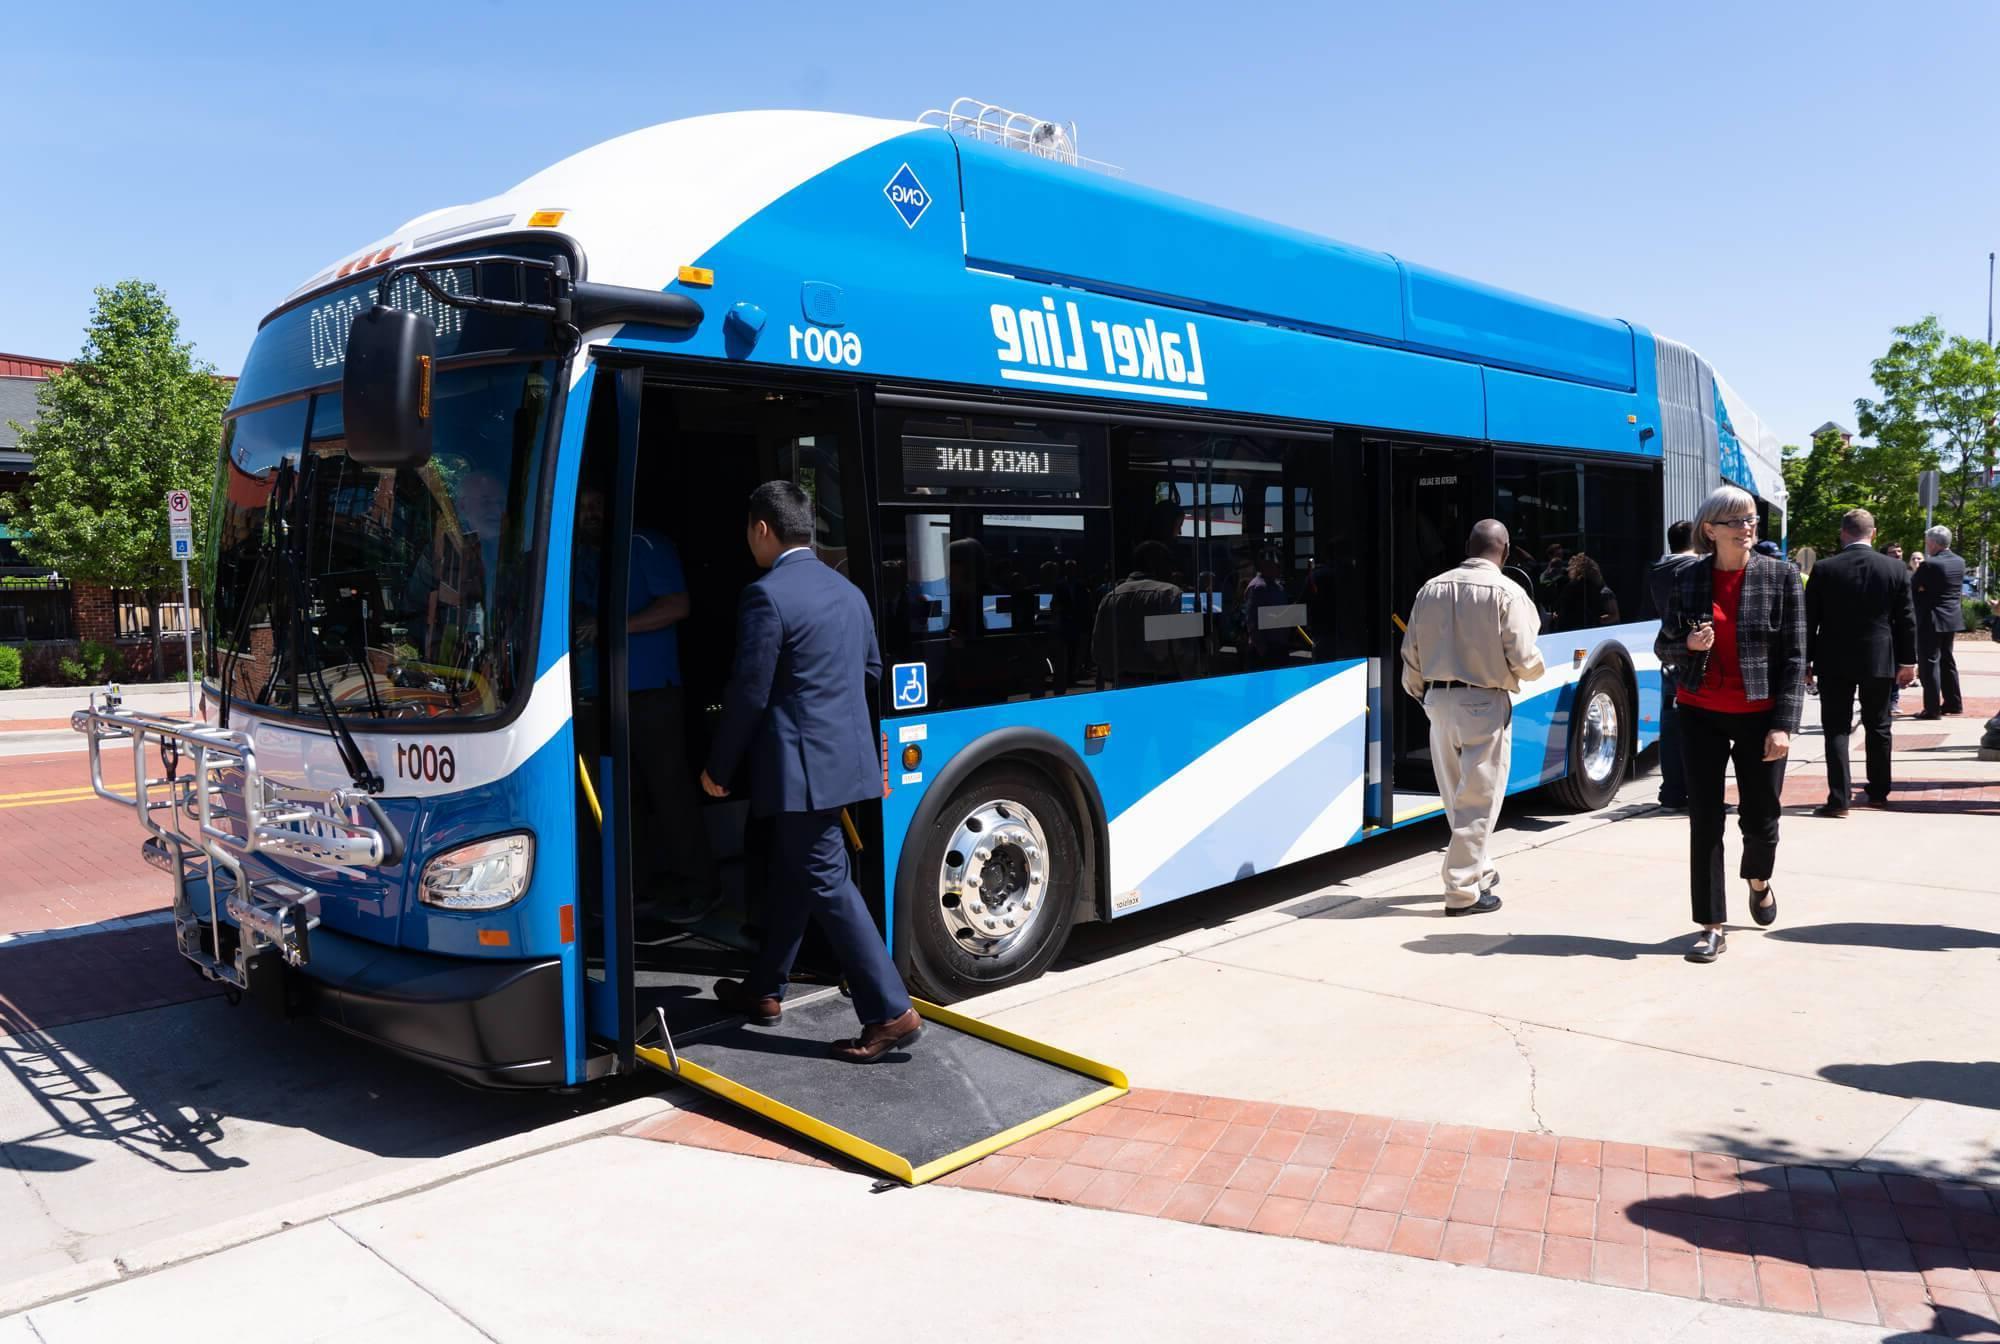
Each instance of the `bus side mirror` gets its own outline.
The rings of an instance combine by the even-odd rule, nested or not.
[[[430,460],[432,443],[432,387],[436,342],[435,324],[426,315],[378,305],[357,315],[347,336],[342,390],[343,410],[348,457],[360,466],[383,468],[416,468]]]

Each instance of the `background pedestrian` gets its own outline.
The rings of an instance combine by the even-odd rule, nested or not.
[[[1866,737],[1867,795],[1873,806],[1887,806],[1892,784],[1891,702],[1894,690],[1915,678],[1916,628],[1908,571],[1896,560],[1873,550],[1874,518],[1866,509],[1853,509],[1842,518],[1842,549],[1819,564],[1816,581],[1806,588],[1807,682],[1818,682],[1828,770],[1828,797],[1815,815],[1838,818],[1847,814],[1853,795],[1849,749],[1856,696]]]
[[[1962,598],[1965,562],[1951,550],[1952,533],[1940,524],[1925,532],[1926,559],[1921,562],[1911,581],[1916,614],[1918,663],[1923,690],[1923,711],[1916,717],[1931,720],[1964,712],[1954,647],[1956,635],[1964,629]]]
[[[1661,806],[1673,810],[1683,810],[1688,804],[1681,750],[1678,709],[1673,671],[1663,661],[1661,672],[1661,727],[1659,743],[1660,786],[1658,800]],[[1649,593],[1655,614],[1664,618],[1671,605],[1675,578],[1681,568],[1697,558],[1692,543],[1694,524],[1688,520],[1678,520],[1669,527],[1667,534],[1667,552],[1653,566],[1648,577]]]

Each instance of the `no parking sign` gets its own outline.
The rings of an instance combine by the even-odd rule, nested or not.
[[[184,561],[192,558],[192,500],[189,492],[182,490],[172,490],[167,495],[171,545],[171,558],[178,561]]]

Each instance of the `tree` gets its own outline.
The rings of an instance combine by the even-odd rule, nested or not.
[[[1783,467],[1787,491],[1787,542],[1794,548],[1810,545],[1823,555],[1837,548],[1841,516],[1854,506],[1876,508],[1877,494],[1866,481],[1860,458],[1869,449],[1850,446],[1837,430],[1829,429],[1816,433],[1810,449],[1803,452],[1793,446],[1786,446]]]
[[[1882,397],[1855,402],[1862,432],[1876,438],[1876,444],[1859,454],[1866,482],[1882,502],[1875,512],[1884,537],[1914,542],[1922,530],[1923,510],[1916,497],[1916,473],[1930,469],[1940,470],[1942,485],[1936,519],[1952,527],[1958,551],[1976,555],[1979,543],[1994,541],[2000,517],[1989,481],[2000,449],[2000,357],[1981,340],[1946,334],[1935,315],[1894,331],[1895,341],[1870,370]]]
[[[179,338],[179,324],[160,289],[147,282],[127,280],[99,290],[80,356],[39,388],[37,421],[21,433],[21,446],[35,457],[28,485],[11,498],[0,498],[0,513],[24,533],[18,544],[29,560],[86,582],[157,590],[178,584],[177,567],[169,557],[165,496],[170,489],[188,489],[204,506],[214,486],[222,413],[232,389]],[[194,511],[195,557],[204,556],[207,508]],[[156,623],[153,658],[158,675],[161,645]]]

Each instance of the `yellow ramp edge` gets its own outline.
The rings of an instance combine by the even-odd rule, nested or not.
[[[923,1000],[911,1000],[924,1020],[958,1030],[1104,1083],[1098,1090],[1001,1132],[919,1166],[913,1166],[908,1159],[704,1067],[657,1047],[635,1046],[635,1055],[649,1064],[704,1091],[728,1101],[911,1186],[926,1183],[1127,1094],[1130,1083],[1120,1070]]]

